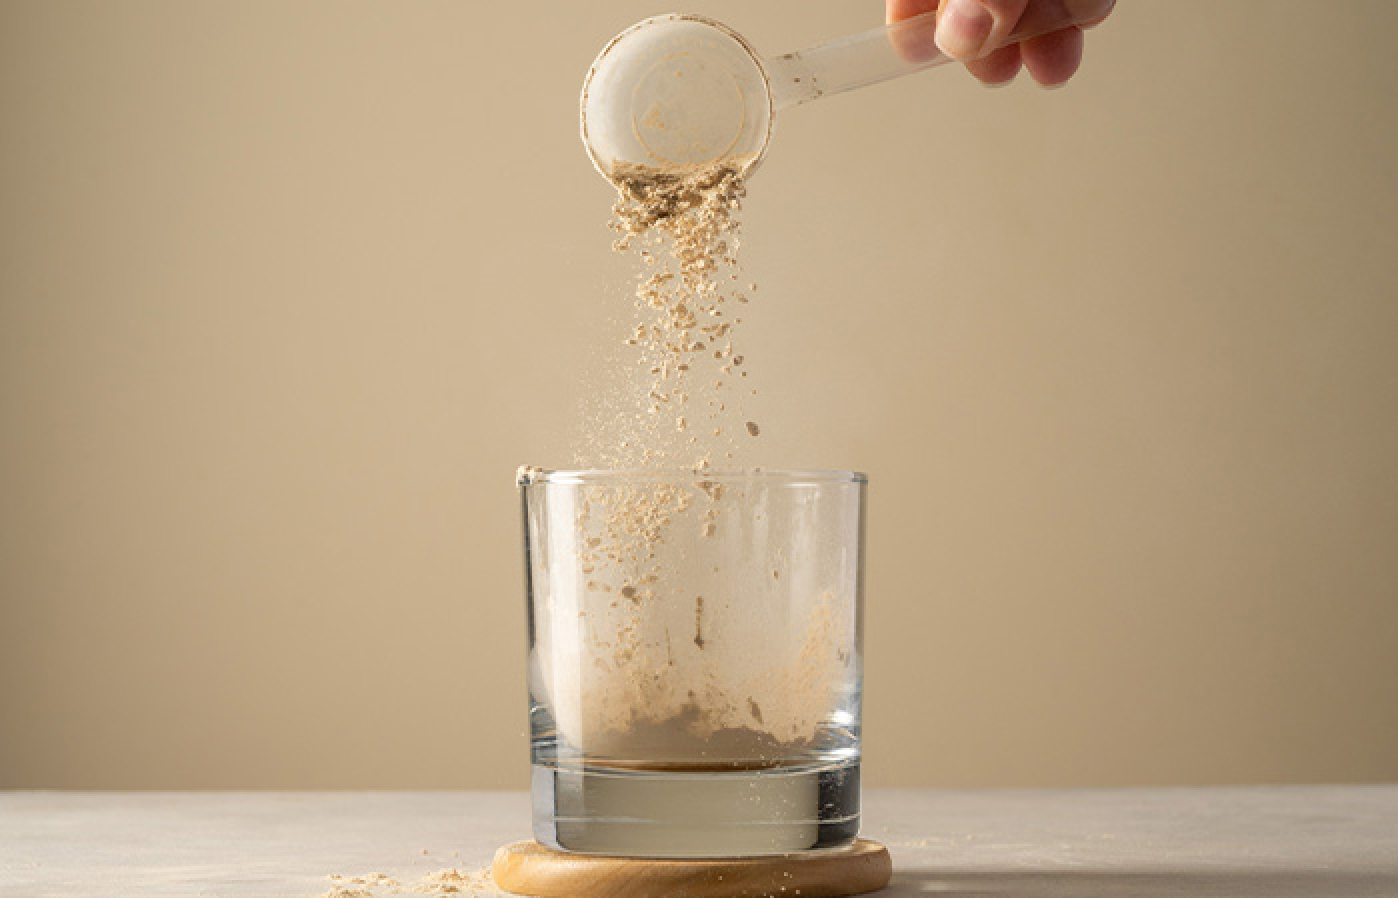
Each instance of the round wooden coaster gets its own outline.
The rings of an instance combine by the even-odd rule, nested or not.
[[[892,870],[890,854],[882,844],[862,839],[845,848],[769,857],[724,859],[664,859],[591,856],[556,851],[533,841],[519,841],[498,849],[493,864],[493,877],[498,888],[534,898],[798,898],[843,898],[879,890],[889,883]]]

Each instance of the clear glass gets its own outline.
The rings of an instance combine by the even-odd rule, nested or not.
[[[859,826],[863,531],[866,478],[855,472],[739,471],[523,471],[519,477],[524,510],[528,599],[534,834],[541,843],[572,852],[643,857],[757,856],[835,847],[853,842]]]

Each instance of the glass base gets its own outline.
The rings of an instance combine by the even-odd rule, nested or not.
[[[570,765],[565,767],[534,764],[532,780],[534,835],[540,843],[560,850],[591,854],[656,858],[751,857],[842,847],[855,841],[859,826],[859,763],[857,759],[830,764],[768,767],[756,769],[711,768],[655,769],[633,766]]]

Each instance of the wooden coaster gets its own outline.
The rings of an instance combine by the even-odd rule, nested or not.
[[[534,898],[797,898],[843,898],[879,890],[890,882],[892,867],[889,851],[876,841],[860,840],[845,848],[769,857],[722,859],[664,859],[593,856],[555,851],[535,841],[519,841],[498,849],[493,864],[493,877],[498,888]]]

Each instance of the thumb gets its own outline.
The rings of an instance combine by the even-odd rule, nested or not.
[[[946,0],[938,9],[936,42],[940,49],[949,56],[960,61],[974,60],[999,47],[1009,36],[1024,13],[1029,0]]]

